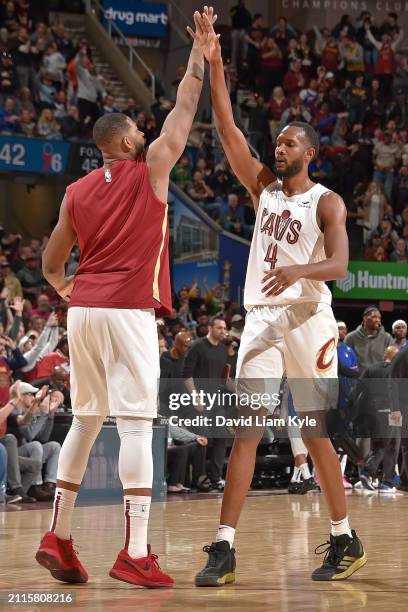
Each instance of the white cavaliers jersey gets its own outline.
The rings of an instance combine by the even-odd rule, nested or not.
[[[244,305],[247,310],[259,305],[280,306],[303,302],[310,302],[331,304],[331,292],[323,281],[301,279],[288,288],[279,295],[267,297],[262,292],[264,272],[278,267],[314,263],[326,259],[324,248],[323,235],[317,223],[317,207],[320,196],[330,190],[320,184],[316,184],[307,192],[289,197],[284,194],[281,181],[277,180],[264,189],[261,194],[251,246],[245,284]]]

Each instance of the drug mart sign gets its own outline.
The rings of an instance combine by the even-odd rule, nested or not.
[[[108,19],[110,19],[115,23],[125,36],[134,37],[138,36],[143,37],[164,37],[167,32],[168,17],[167,14],[167,5],[159,3],[137,2],[130,0],[104,0],[104,24],[106,29],[108,25]]]

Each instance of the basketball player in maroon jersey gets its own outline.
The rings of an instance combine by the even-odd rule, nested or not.
[[[244,303],[248,312],[238,356],[237,375],[238,388],[277,392],[283,372],[286,371],[297,414],[315,419],[319,428],[303,427],[302,436],[314,463],[331,515],[331,532],[322,566],[312,573],[313,580],[344,580],[366,563],[366,555],[356,534],[349,526],[341,471],[337,456],[324,428],[324,412],[330,402],[331,379],[337,379],[336,347],[338,330],[331,308],[331,294],[324,281],[344,278],[347,272],[348,256],[348,243],[345,225],[346,209],[340,196],[308,178],[308,165],[318,155],[319,139],[312,126],[296,121],[285,127],[277,137],[275,154],[277,180],[271,171],[251,155],[244,136],[235,124],[225,80],[220,44],[205,10],[199,21],[199,32],[207,31],[207,38],[200,36],[203,52],[210,65],[211,92],[216,126],[224,150],[232,168],[251,196],[257,216],[248,264]],[[214,543],[203,548],[209,555],[207,565],[196,575],[196,586],[216,586],[235,581],[235,559],[233,545],[235,530],[253,474],[257,447],[264,430],[259,426],[249,435],[236,437],[229,461],[219,529]],[[261,414],[268,414],[266,405]]]
[[[121,442],[118,469],[124,491],[125,543],[110,573],[111,577],[134,584],[149,587],[172,586],[173,579],[161,570],[147,542],[147,533],[153,473],[152,452],[152,420],[156,415],[159,354],[155,314],[171,314],[171,297],[168,254],[168,209],[167,202],[169,173],[185,148],[201,92],[204,72],[204,60],[198,33],[191,51],[186,73],[179,86],[175,106],[165,121],[159,137],[145,151],[145,138],[134,122],[124,114],[116,113],[105,115],[98,119],[93,128],[94,141],[103,154],[103,166],[69,186],[62,203],[58,223],[51,236],[43,257],[43,274],[62,297],[70,302],[68,317],[73,423],[61,449],[51,527],[42,539],[36,558],[56,579],[68,582],[87,582],[88,576],[72,547],[71,520],[77,493],[83,478],[91,449],[107,414],[115,416]],[[76,241],[80,248],[80,261],[75,277],[65,277],[65,265]]]

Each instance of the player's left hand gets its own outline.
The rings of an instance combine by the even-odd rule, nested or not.
[[[294,264],[293,266],[279,267],[266,272],[262,280],[263,287],[261,292],[265,293],[266,297],[275,296],[281,294],[282,292],[301,278],[301,267]]]
[[[64,279],[64,283],[65,284],[60,287],[56,288],[57,293],[66,301],[69,302],[70,300],[74,284],[74,275],[70,276],[69,276]]]

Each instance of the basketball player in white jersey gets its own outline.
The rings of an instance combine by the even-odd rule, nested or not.
[[[324,428],[324,413],[330,402],[330,389],[337,376],[336,349],[338,330],[330,305],[331,294],[324,281],[340,279],[346,275],[348,260],[348,242],[345,225],[346,209],[340,196],[308,178],[308,165],[318,155],[319,139],[312,126],[296,121],[286,126],[277,137],[275,154],[277,180],[272,172],[250,154],[245,138],[235,124],[225,80],[220,45],[205,8],[199,26],[208,33],[201,38],[204,54],[210,65],[211,93],[217,131],[231,167],[251,196],[257,215],[247,271],[244,303],[248,312],[238,356],[237,375],[239,388],[276,393],[285,368],[297,415],[316,419],[318,427],[302,428],[302,436],[313,461],[331,515],[331,532],[322,566],[313,572],[312,580],[341,580],[347,578],[366,563],[366,556],[360,541],[349,525],[341,472],[338,458]],[[237,436],[230,457],[218,531],[215,542],[203,548],[209,555],[207,565],[196,575],[196,586],[217,586],[235,581],[235,560],[233,544],[235,530],[253,474],[257,447],[262,435],[262,428],[258,427],[251,435]]]

